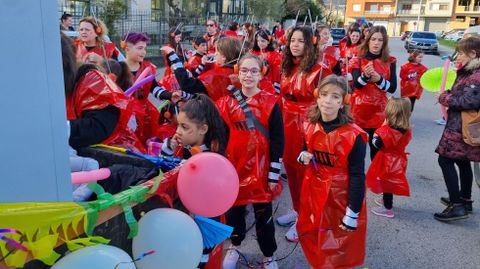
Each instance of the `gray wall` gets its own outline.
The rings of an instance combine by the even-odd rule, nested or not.
[[[0,116],[0,203],[6,203],[26,201],[71,201],[71,190],[68,158],[66,117],[59,31],[59,23],[57,1],[47,0],[0,0],[0,47],[2,62],[0,69]]]

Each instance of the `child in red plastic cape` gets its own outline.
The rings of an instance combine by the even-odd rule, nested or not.
[[[78,29],[79,35],[78,39],[75,41],[76,49],[76,55],[77,61],[81,63],[85,63],[90,54],[96,54],[105,59],[111,59],[118,60],[119,52],[114,43],[110,42],[104,40],[106,35],[107,29],[104,23],[100,19],[93,17],[85,17],[80,20]]]
[[[401,83],[400,81],[401,91],[401,97],[407,97],[410,99],[412,112],[413,112],[414,106],[416,100],[420,99],[421,95],[423,91],[422,87],[420,83],[421,76],[427,71],[427,67],[421,64],[424,54],[420,51],[414,51],[409,54],[408,62],[401,66],[400,73]]]
[[[197,93],[203,93],[208,95],[214,102],[220,98],[229,94],[227,87],[231,85],[239,86],[237,75],[234,72],[234,67],[240,55],[242,44],[238,39],[230,37],[221,37],[216,43],[217,48],[215,54],[216,66],[213,68],[203,73],[196,78],[185,68],[181,61],[175,53],[173,49],[167,46],[164,46],[160,49],[167,54],[168,64],[174,72],[176,78],[180,85],[181,90],[192,94]]]
[[[329,26],[325,25],[318,25],[315,32],[317,39],[317,46],[319,51],[317,59],[317,63],[329,69],[332,73],[337,75],[341,75],[341,65],[340,67],[341,62],[339,61],[340,53],[339,49],[337,47],[329,45],[330,38],[331,38]]]
[[[283,101],[283,107],[282,107],[284,123],[285,141],[289,141],[285,145],[283,159],[294,210],[298,212],[301,190],[305,167],[298,163],[296,160],[297,155],[302,149],[303,142],[302,125],[309,107],[315,103],[314,91],[320,79],[332,73],[331,70],[322,66],[317,63],[317,48],[314,43],[312,29],[309,27],[303,27],[299,26],[292,29],[289,33],[282,63],[281,94]],[[292,226],[287,235],[287,239],[291,241],[298,241],[295,223],[297,214],[293,212],[277,218],[277,223],[282,226]]]
[[[225,155],[226,142],[225,127],[220,115],[213,102],[206,95],[200,94],[190,99],[181,107],[177,118],[178,122],[178,126],[175,134],[173,137],[165,139],[162,148],[162,156],[178,156],[188,160],[192,155],[206,151],[213,152]],[[198,268],[210,268],[221,269],[222,243],[212,248],[204,249],[202,258]],[[222,217],[212,218],[218,222]],[[213,257],[209,253],[215,253]]]
[[[372,162],[368,170],[366,180],[367,186],[373,192],[378,194],[383,192],[383,202],[379,201],[375,201],[379,206],[372,209],[372,213],[393,219],[394,215],[392,208],[393,204],[393,194],[403,196],[410,196],[410,192],[408,182],[406,177],[407,161],[407,155],[405,150],[412,137],[410,126],[411,107],[410,102],[407,98],[395,98],[391,97],[388,102],[385,110],[386,118],[385,124],[376,130],[373,139],[373,145],[379,150]]]
[[[306,171],[303,183],[297,227],[299,240],[306,257],[311,266],[316,269],[323,268],[349,268],[361,265],[364,261],[367,221],[365,199],[365,182],[364,163],[366,148],[367,134],[354,123],[348,111],[345,97],[348,89],[346,79],[332,74],[323,80],[318,89],[318,97],[303,126],[305,135],[305,147],[298,157],[298,162],[306,166]]]
[[[239,79],[242,86],[241,90],[231,87],[232,94],[219,99],[216,104],[229,130],[229,136],[227,150],[227,157],[235,167],[239,176],[240,184],[239,194],[233,206],[227,214],[227,224],[234,227],[231,239],[232,244],[229,248],[223,262],[223,269],[236,268],[240,256],[238,249],[246,236],[245,208],[248,204],[252,204],[254,209],[257,240],[264,257],[262,268],[278,268],[273,256],[277,248],[273,218],[272,201],[281,193],[282,185],[279,179],[281,166],[280,159],[283,153],[284,139],[283,121],[277,95],[269,93],[260,89],[258,83],[262,79],[263,61],[255,55],[248,54],[239,60]]]
[[[269,69],[268,74],[261,80],[269,80],[273,84],[275,93],[280,95],[280,71],[282,60],[282,54],[274,50],[273,43],[273,38],[268,30],[259,30],[255,35],[253,47],[250,53],[258,56],[262,59],[266,61]]]

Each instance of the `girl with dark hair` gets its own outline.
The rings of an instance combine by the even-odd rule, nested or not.
[[[227,224],[234,227],[231,239],[232,245],[228,250],[223,263],[223,269],[235,269],[239,258],[238,248],[246,236],[245,208],[248,204],[252,204],[254,209],[257,237],[260,248],[264,256],[264,263],[262,268],[278,268],[277,263],[273,259],[273,255],[277,248],[275,237],[275,228],[272,220],[272,202],[281,192],[282,186],[279,180],[281,166],[280,159],[283,153],[284,138],[283,122],[277,96],[261,90],[258,84],[262,77],[263,61],[256,56],[248,54],[239,61],[239,79],[242,86],[241,90],[235,88],[232,95],[222,97],[216,103],[222,117],[229,129],[229,136],[227,150],[227,157],[235,167],[239,176],[240,184],[239,194],[233,206],[227,214]]]
[[[98,55],[104,59],[113,59],[118,60],[119,52],[114,43],[109,42],[105,41],[105,37],[108,31],[104,23],[100,19],[92,17],[85,17],[80,20],[78,32],[79,32],[79,36],[75,43],[77,49],[76,53],[77,61],[85,64],[85,60],[89,54],[94,53]]]
[[[214,101],[218,100],[219,98],[229,94],[227,87],[230,85],[239,85],[237,76],[234,72],[234,66],[241,55],[241,49],[242,45],[238,39],[230,37],[221,37],[216,45],[215,59],[216,63],[215,67],[195,78],[187,71],[180,60],[174,52],[172,48],[165,46],[160,49],[168,55],[168,63],[172,68],[182,90],[189,93],[205,93]]]
[[[273,43],[273,38],[268,30],[259,30],[255,35],[253,48],[251,51],[251,53],[258,56],[262,59],[266,61],[268,68],[268,73],[264,79],[268,79],[273,85],[275,89],[275,93],[280,94],[280,68],[282,60],[282,55],[278,52],[274,50]]]
[[[388,38],[385,27],[381,26],[374,26],[369,30],[369,34],[364,42],[360,47],[360,51],[358,57],[350,60],[349,64],[352,69],[354,88],[351,101],[351,110],[355,123],[367,132],[369,136],[370,156],[372,160],[378,150],[373,146],[372,141],[375,130],[381,126],[385,119],[385,108],[388,100],[387,93],[394,93],[397,87],[396,64],[396,58],[389,55]]]
[[[60,30],[72,31],[75,31],[74,27],[72,26],[73,24],[73,18],[71,14],[64,12],[62,15],[60,21],[61,19]]]
[[[353,122],[349,114],[346,99],[348,91],[348,85],[344,78],[334,75],[330,75],[321,81],[316,93],[316,104],[312,106],[306,120],[303,125],[304,141],[304,148],[298,156],[298,162],[307,168],[303,182],[297,228],[299,240],[306,257],[312,268],[352,268],[360,265],[364,262],[366,237],[367,219],[365,199],[365,174],[364,170],[367,136],[365,132]]]
[[[379,206],[371,209],[371,212],[377,215],[389,218],[394,218],[393,205],[393,194],[403,196],[410,196],[410,192],[408,182],[406,177],[407,161],[407,157],[406,148],[412,138],[412,134],[410,126],[411,106],[408,98],[397,98],[391,97],[388,102],[385,111],[386,117],[385,124],[376,130],[373,140],[373,144],[379,152],[375,157],[369,167],[366,177],[367,186],[373,192],[379,194],[383,194],[383,200],[375,199],[375,203]]]
[[[181,42],[182,38],[182,32],[178,26],[170,29],[168,33],[167,42],[166,46],[170,47],[175,53],[181,63],[186,63],[187,59],[180,42]],[[164,57],[165,67],[164,76],[161,81],[161,85],[166,85],[167,89],[171,91],[175,91],[180,90],[179,84],[175,77],[171,68],[167,63],[168,61],[167,57],[167,53],[164,52]]]
[[[457,69],[457,77],[451,90],[443,92],[439,97],[439,103],[447,107],[448,115],[446,125],[436,151],[439,155],[438,160],[445,182],[448,191],[449,197],[441,197],[441,202],[447,206],[443,211],[434,214],[434,218],[440,221],[451,221],[468,218],[468,214],[473,210],[471,197],[473,177],[471,165],[471,162],[480,162],[480,146],[471,145],[466,143],[464,139],[464,128],[462,128],[462,123],[465,119],[461,112],[480,110],[480,36],[471,36],[460,41],[457,46],[456,51],[455,65]],[[471,131],[476,130],[476,134],[471,134],[478,136],[479,129],[472,126]],[[458,176],[456,167],[457,166],[460,173]]]
[[[339,44],[342,76],[347,76],[350,86],[353,81],[353,78],[351,74],[351,70],[350,65],[346,70],[348,61],[357,56],[359,51],[359,46],[361,43],[361,30],[358,28],[351,28],[348,32],[346,37],[346,41]]]
[[[341,75],[341,71],[339,59],[339,51],[337,47],[329,45],[330,39],[331,38],[330,31],[330,27],[326,25],[319,25],[316,29],[315,34],[317,41],[318,50],[318,54],[317,63],[331,70],[333,74]]]
[[[314,91],[320,80],[330,74],[331,70],[327,68],[322,68],[317,62],[317,46],[314,44],[312,30],[310,27],[301,27],[297,26],[290,33],[288,37],[282,64],[281,96],[283,97],[283,114],[285,134],[285,141],[289,141],[285,146],[283,158],[285,168],[294,210],[278,218],[277,223],[282,226],[288,226],[293,225],[286,235],[287,239],[291,241],[298,241],[298,237],[295,226],[300,199],[300,194],[305,168],[297,162],[296,157],[301,150],[303,142],[302,129],[302,125],[309,107],[315,102]]]
[[[420,99],[423,90],[420,84],[420,80],[422,75],[427,71],[427,67],[421,64],[424,54],[420,51],[411,51],[409,57],[408,62],[401,66],[400,73],[401,83],[400,81],[401,91],[401,97],[408,97],[411,103],[411,109],[413,113],[414,105],[416,100]]]
[[[215,105],[209,97],[203,94],[198,94],[184,104],[181,108],[177,118],[178,126],[173,137],[165,139],[162,145],[162,155],[167,156],[180,155],[183,159],[187,159],[194,155],[203,152],[213,152],[225,155],[227,143],[227,137],[225,131],[225,125]],[[217,260],[213,256],[222,254],[222,243],[212,248],[207,248],[203,250],[201,261],[197,268],[207,268],[204,266],[217,266],[213,268],[220,268],[220,265],[210,265]],[[217,217],[212,219],[218,222],[221,218]],[[211,255],[209,253],[218,253]],[[208,261],[211,257],[211,262]]]
[[[223,33],[224,35],[236,38],[238,37],[237,32],[240,27],[240,26],[237,22],[233,21],[228,24],[228,30],[223,31]]]

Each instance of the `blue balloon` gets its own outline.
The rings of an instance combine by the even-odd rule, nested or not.
[[[115,268],[120,269],[136,269],[131,257],[126,252],[119,248],[108,245],[97,245],[83,248],[66,255],[51,267],[53,269],[74,269],[97,268],[107,268],[111,269]]]
[[[178,210],[167,208],[159,208],[151,211],[144,215],[140,220],[138,224],[138,232],[137,236],[133,238],[133,253],[134,257],[140,256],[144,253],[151,251],[156,252],[136,262],[137,269],[189,269],[196,268],[201,258],[203,247],[203,242],[200,230],[192,218],[188,215]]]

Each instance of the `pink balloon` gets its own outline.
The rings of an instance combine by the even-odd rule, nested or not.
[[[109,177],[110,177],[111,173],[110,169],[106,168],[100,168],[102,169],[88,171],[72,172],[71,175],[71,180],[72,184],[82,184],[90,182],[95,181],[103,180]]]
[[[239,180],[238,175],[234,167],[229,160],[219,154],[207,152],[194,155],[181,167],[178,177],[177,186],[179,196],[182,202],[191,213],[206,217],[213,217],[218,216],[226,212],[234,203],[237,197],[239,190]]]
[[[138,77],[134,83],[135,84],[142,80],[149,75],[152,71],[150,66],[147,67],[147,68],[143,70],[143,71]]]

